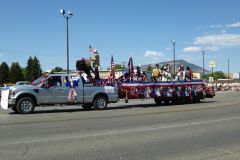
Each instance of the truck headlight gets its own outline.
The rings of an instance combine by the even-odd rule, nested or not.
[[[9,98],[13,98],[15,95],[15,91],[14,91],[10,89],[9,92]]]

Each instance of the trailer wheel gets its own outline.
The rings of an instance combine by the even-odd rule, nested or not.
[[[193,97],[186,97],[186,102],[187,104],[191,104],[193,101]]]
[[[154,100],[157,105],[161,105],[162,103],[162,99],[160,98],[154,98]]]
[[[196,103],[200,103],[200,96],[197,96],[193,97],[193,102]]]
[[[185,97],[178,97],[177,100],[177,104],[181,105],[186,103],[186,101]]]
[[[92,104],[82,104],[82,108],[87,111],[90,110],[91,110],[92,106]]]
[[[163,101],[165,105],[169,105],[170,104],[170,100],[168,99],[164,99]]]
[[[22,114],[28,114],[33,112],[35,107],[35,105],[33,99],[29,97],[24,97],[19,100],[18,101],[16,107],[17,111]]]
[[[106,109],[107,107],[107,102],[108,104],[107,99],[108,98],[104,95],[99,95],[94,99],[93,106],[94,108],[100,110]]]
[[[177,99],[178,99],[177,95],[173,95],[171,99],[171,101],[173,105],[177,104]]]

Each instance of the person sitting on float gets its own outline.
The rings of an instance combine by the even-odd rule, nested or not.
[[[142,80],[142,82],[146,82],[147,81],[147,77],[145,72],[143,71],[141,76]]]
[[[193,77],[193,73],[191,68],[188,66],[186,68],[185,76],[185,80],[191,81]]]
[[[177,80],[183,81],[184,79],[185,81],[185,72],[184,67],[181,63],[179,70],[179,72],[177,74]]]
[[[158,80],[161,76],[161,69],[160,71],[159,66],[160,65],[156,64],[152,72],[152,80],[153,82],[157,82]]]
[[[172,79],[171,74],[170,75],[169,70],[166,65],[165,67],[164,65],[162,72],[162,81],[168,81]]]

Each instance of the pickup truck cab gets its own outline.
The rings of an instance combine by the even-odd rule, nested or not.
[[[116,103],[118,100],[118,88],[111,86],[105,86],[103,87],[99,86],[95,86],[91,83],[86,83],[82,76],[71,75],[61,74],[51,74],[47,76],[40,77],[34,81],[33,81],[31,85],[27,85],[13,86],[8,89],[8,103],[7,101],[8,108],[10,108],[14,111],[22,114],[33,113],[35,106],[43,105],[60,104],[82,104],[82,106],[85,110],[89,110],[93,107],[97,109],[106,109],[108,103]],[[69,101],[68,97],[70,88],[66,86],[64,80],[66,77],[73,78],[77,79],[77,84],[75,88],[77,95],[75,101]]]

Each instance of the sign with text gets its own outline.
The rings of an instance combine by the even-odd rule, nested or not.
[[[214,80],[213,77],[209,77],[209,81],[211,84]]]
[[[216,61],[215,60],[211,60],[210,62],[209,60],[209,67],[214,68],[216,67]]]

